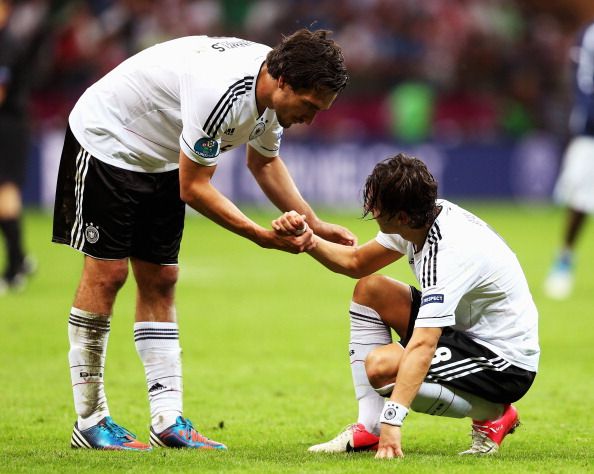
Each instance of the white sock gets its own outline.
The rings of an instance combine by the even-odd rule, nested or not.
[[[459,396],[463,397],[469,401],[471,405],[471,409],[467,415],[474,420],[482,421],[487,420],[495,420],[501,417],[504,412],[505,405],[501,403],[497,403],[489,401],[475,395],[467,393],[462,391],[458,391]]]
[[[503,404],[491,402],[472,394],[456,389],[433,383],[423,382],[416,396],[410,407],[415,411],[437,416],[441,416],[457,418],[469,417],[479,420],[491,420],[499,418],[503,412]]]
[[[177,323],[171,322],[136,322],[134,326],[134,335],[136,348],[144,366],[151,414],[151,424],[155,432],[159,433],[175,423],[177,416],[182,416],[182,397],[183,393],[181,355],[181,350],[179,342],[179,332]]]
[[[70,349],[68,356],[70,368],[75,410],[78,416],[77,424],[80,430],[84,430],[96,424],[109,413],[104,387],[104,375],[105,357],[110,328],[110,315],[95,314],[73,307],[72,306],[69,319],[68,330]]]
[[[374,349],[392,342],[391,332],[389,327],[382,321],[378,313],[371,308],[352,301],[349,309],[351,325],[350,330],[350,340],[349,347],[350,361],[355,394],[358,401],[358,423],[362,423],[369,432],[379,435],[380,425],[379,420],[384,404],[383,397],[377,394],[369,382],[364,365],[367,355]]]
[[[469,401],[461,397],[452,389],[439,384],[423,382],[416,396],[411,405],[412,409],[417,412],[425,413],[431,415],[457,418],[467,417],[472,407]]]

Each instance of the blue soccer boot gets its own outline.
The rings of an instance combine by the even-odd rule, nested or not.
[[[150,444],[154,447],[182,448],[205,449],[211,449],[226,450],[227,448],[224,444],[214,441],[204,436],[197,431],[189,419],[178,416],[175,423],[160,433],[156,433],[151,426],[150,433]]]
[[[110,416],[106,416],[96,425],[84,430],[79,430],[78,423],[75,423],[71,440],[71,448],[93,449],[114,450],[148,451],[151,450],[151,446],[137,440],[135,435],[129,431],[115,423]]]

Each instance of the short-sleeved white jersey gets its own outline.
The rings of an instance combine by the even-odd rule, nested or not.
[[[417,250],[413,244],[396,234],[386,234],[379,232],[376,239],[381,245],[405,255],[420,284],[422,295],[421,303],[415,327],[451,327],[456,330],[463,331],[476,342],[484,346],[514,365],[530,371],[537,371],[540,352],[538,338],[538,314],[521,267],[515,255],[499,235],[480,219],[467,211],[445,200],[438,200],[441,211],[429,231],[428,236],[422,248]]]
[[[96,158],[116,167],[143,172],[163,172],[178,168],[180,148],[190,159],[207,166],[216,165],[220,153],[248,143],[264,156],[273,157],[278,155],[283,130],[273,110],[266,109],[262,115],[258,114],[255,91],[258,74],[270,47],[236,38],[214,38],[203,36],[194,36],[176,39],[153,46],[126,60],[86,90],[76,104],[69,118],[69,123],[74,135],[82,146]]]

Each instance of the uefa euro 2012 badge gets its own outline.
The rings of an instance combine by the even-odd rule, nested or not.
[[[93,223],[89,223],[91,224],[86,224],[86,227],[84,232],[85,238],[88,243],[92,244],[96,243],[99,239],[99,226],[94,226]]]
[[[219,145],[218,141],[209,137],[205,137],[196,141],[194,145],[194,151],[200,156],[204,158],[213,158],[217,156],[219,152]]]

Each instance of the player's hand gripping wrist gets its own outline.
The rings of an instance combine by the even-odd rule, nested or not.
[[[402,426],[403,422],[407,415],[409,410],[405,406],[395,402],[388,400],[385,404],[382,412],[380,418],[380,422],[394,426]]]

